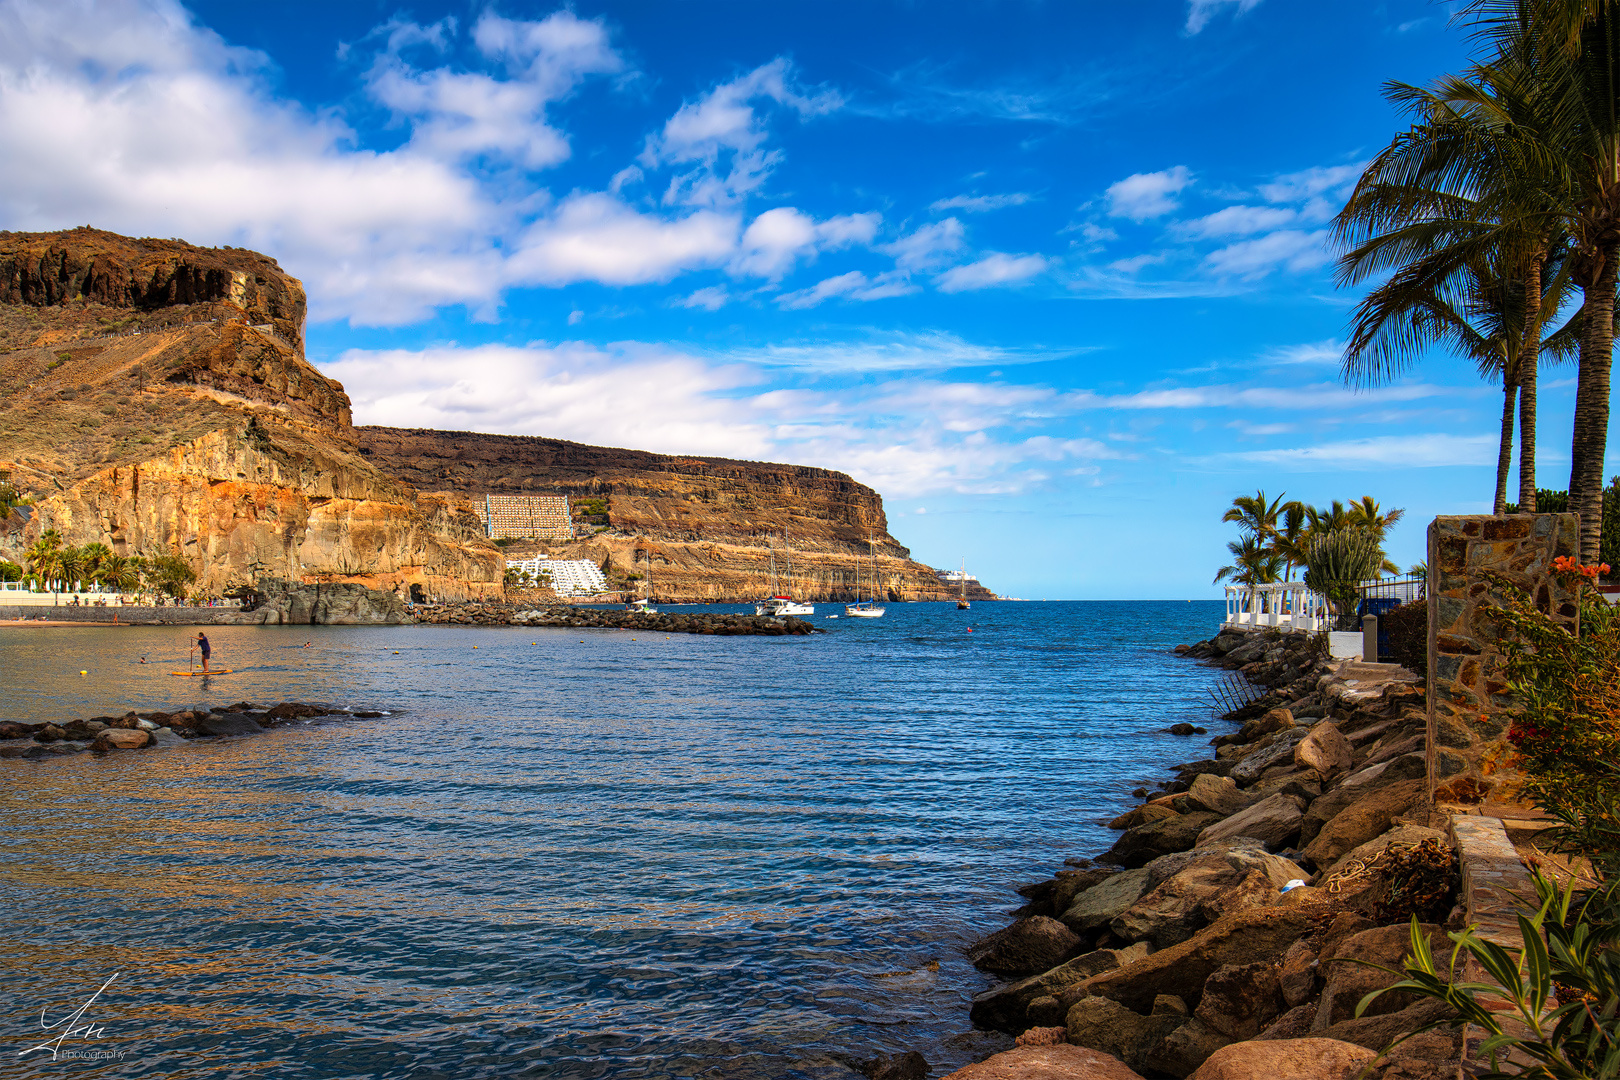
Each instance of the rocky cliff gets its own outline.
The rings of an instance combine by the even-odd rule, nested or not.
[[[650,575],[653,594],[669,603],[750,600],[769,594],[773,561],[779,585],[799,597],[819,601],[852,599],[874,582],[877,597],[895,600],[943,600],[948,594],[931,569],[910,559],[908,550],[889,535],[881,495],[843,473],[813,467],[662,454],[583,445],[554,439],[425,430],[357,427],[359,452],[380,469],[420,487],[475,500],[485,494],[569,496],[577,511],[581,540],[571,545],[555,543],[545,548],[554,554],[610,564],[623,588],[638,592],[644,584],[630,575]]]
[[[343,387],[310,367],[302,353],[303,288],[268,259],[250,251],[198,248],[175,241],[135,241],[94,229],[50,234],[0,233],[0,450],[0,467],[34,503],[26,515],[13,515],[0,533],[0,555],[16,559],[45,529],[57,529],[70,546],[99,540],[120,554],[179,553],[198,573],[197,592],[214,596],[269,577],[307,584],[339,581],[448,597],[497,594],[504,564],[470,512],[442,497],[424,496],[358,454]]]
[[[605,563],[616,587],[638,592],[650,572],[654,595],[669,601],[753,600],[771,591],[773,562],[780,588],[814,600],[848,599],[870,591],[892,600],[944,599],[952,595],[888,533],[881,495],[841,473],[809,467],[653,454],[536,438],[353,426],[344,388],[314,369],[303,356],[304,290],[271,259],[248,250],[202,248],[173,240],[138,240],[86,228],[43,234],[0,233],[0,467],[35,504],[0,522],[0,556],[18,560],[45,529],[58,529],[69,546],[101,541],[120,554],[179,553],[191,561],[202,594],[220,594],[272,578],[296,584],[357,583],[399,594],[451,599],[500,593],[504,556],[485,539],[472,504],[487,494],[569,495],[579,513],[581,539],[552,553]]]

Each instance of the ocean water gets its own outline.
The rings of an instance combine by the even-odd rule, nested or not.
[[[815,620],[830,632],[808,638],[721,638],[624,632],[431,627],[213,628],[216,661],[239,673],[205,680],[168,677],[188,664],[184,628],[0,629],[0,717],[34,721],[188,705],[305,700],[390,711],[384,719],[313,722],[251,738],[48,762],[0,761],[0,904],[7,926],[0,980],[0,1076],[367,1078],[604,1077],[850,1078],[850,1062],[914,1048],[942,1074],[1003,1045],[967,1023],[969,997],[990,983],[961,954],[1020,901],[1011,891],[1111,842],[1103,823],[1129,805],[1128,791],[1205,747],[1164,733],[1172,722],[1207,720],[1204,692],[1218,674],[1168,651],[1214,632],[1219,602],[1080,603],[892,604],[884,620]],[[18,1052],[46,1041],[106,983],[56,1051]]]

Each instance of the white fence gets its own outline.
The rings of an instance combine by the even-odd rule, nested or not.
[[[1306,631],[1330,630],[1332,621],[1327,601],[1300,582],[1285,582],[1251,586],[1227,585],[1225,589],[1226,611],[1223,627],[1273,627]]]
[[[94,586],[57,592],[49,591],[34,591],[27,582],[0,582],[0,606],[46,607],[91,606],[119,607],[129,605],[151,604],[156,598],[150,594],[123,593]],[[217,599],[208,602],[206,606],[221,607],[241,607],[241,599]],[[163,603],[172,605],[174,602],[164,598]]]

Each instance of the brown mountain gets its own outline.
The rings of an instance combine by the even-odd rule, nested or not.
[[[796,593],[818,600],[854,595],[857,580],[875,578],[889,599],[944,599],[938,580],[888,534],[880,495],[843,474],[809,467],[670,456],[516,436],[354,427],[342,385],[318,373],[303,356],[304,291],[270,259],[248,250],[201,248],[174,240],[137,240],[85,227],[57,233],[0,233],[0,467],[35,504],[0,527],[0,556],[16,559],[45,528],[57,528],[69,545],[101,540],[120,553],[178,551],[194,563],[201,592],[214,594],[270,576],[296,582],[349,581],[448,598],[497,594],[505,563],[471,511],[484,494],[559,494],[590,501],[580,540],[553,551],[604,562],[627,589],[642,587],[631,575],[651,572],[653,591],[666,600],[752,599],[768,591],[771,561],[785,575],[789,536]]]

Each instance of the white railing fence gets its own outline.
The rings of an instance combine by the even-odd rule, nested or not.
[[[1253,586],[1225,585],[1226,614],[1222,626],[1235,627],[1273,627],[1305,631],[1330,630],[1332,621],[1326,599],[1315,593],[1301,582],[1281,582]]]

